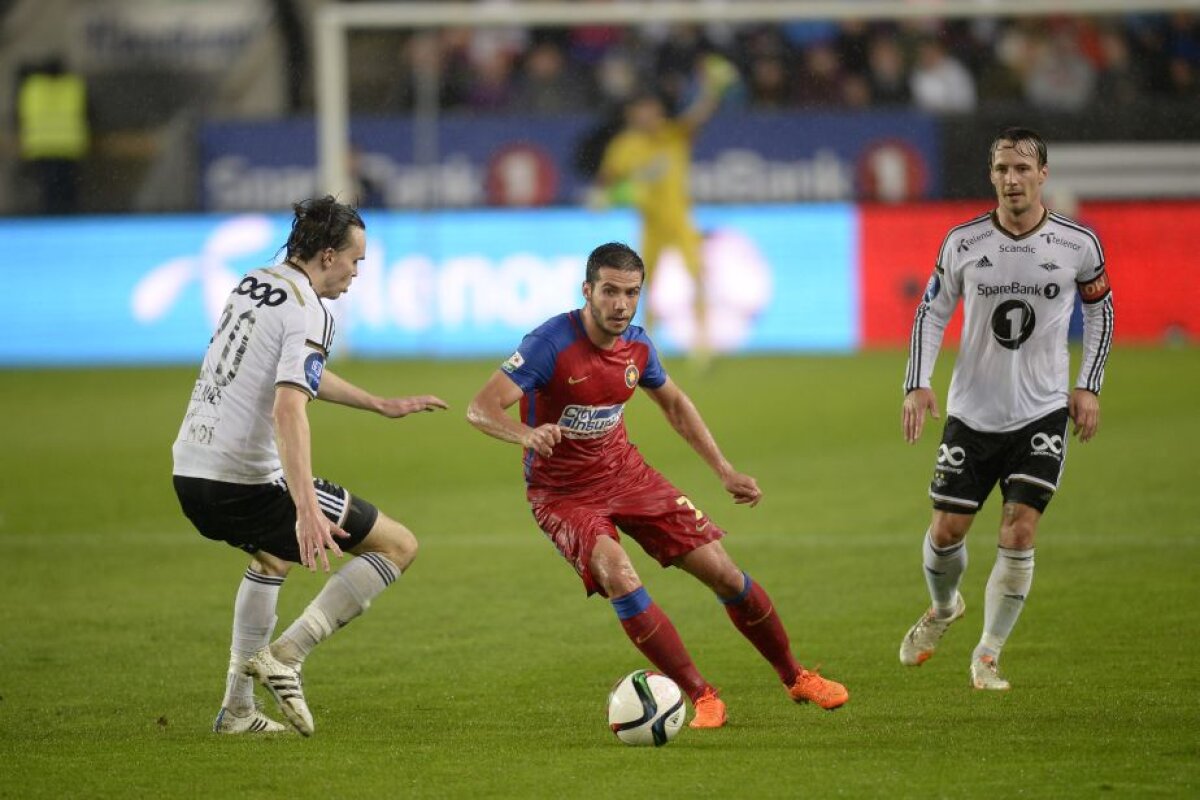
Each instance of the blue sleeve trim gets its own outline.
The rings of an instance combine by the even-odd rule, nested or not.
[[[643,586],[623,596],[610,600],[619,619],[626,620],[642,613],[652,605],[652,600]]]
[[[727,606],[739,604],[744,601],[750,592],[753,585],[751,578],[743,571],[744,584],[742,591],[738,594],[732,597],[718,597],[719,602],[723,605]]]

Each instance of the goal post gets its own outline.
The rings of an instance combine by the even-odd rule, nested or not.
[[[858,0],[852,3],[841,0],[715,0],[595,3],[562,1],[498,4],[462,2],[427,2],[405,3],[373,2],[346,4],[331,1],[319,7],[315,19],[315,112],[319,193],[349,194],[353,187],[347,167],[350,148],[349,69],[346,38],[352,30],[571,26],[586,25],[635,25],[659,23],[762,23],[811,20],[901,20],[932,17],[943,19],[1037,17],[1063,14],[1116,15],[1200,9],[1198,0]]]

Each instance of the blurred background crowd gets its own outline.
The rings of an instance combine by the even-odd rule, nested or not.
[[[744,25],[714,24],[415,30],[355,30],[348,36],[350,108],[355,115],[397,119],[436,115],[443,120],[512,118],[528,121],[582,117],[611,123],[625,98],[653,87],[672,108],[683,106],[694,91],[697,56],[717,52],[735,63],[743,78],[726,98],[721,113],[746,119],[773,115],[868,114],[891,110],[927,115],[941,126],[947,164],[956,161],[956,119],[1025,120],[1073,140],[1096,138],[1112,124],[1114,141],[1195,140],[1200,121],[1200,14],[1176,12],[1093,17],[1069,16],[861,22],[798,22]],[[312,120],[314,89],[314,21],[322,0],[0,0],[0,177],[0,214],[187,210],[219,207],[204,202],[205,148],[205,127],[224,121]],[[521,0],[480,0],[480,5],[510,6]],[[1046,119],[1074,121],[1060,132]],[[277,169],[272,181],[288,181]],[[702,6],[733,0],[703,0]]]

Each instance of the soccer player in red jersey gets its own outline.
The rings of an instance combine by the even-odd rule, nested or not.
[[[623,419],[624,405],[640,385],[660,407],[669,422],[714,471],[737,504],[757,505],[763,495],[754,478],[737,471],[724,456],[690,398],[668,377],[645,330],[630,324],[640,300],[645,271],[641,257],[625,244],[609,243],[594,249],[587,261],[583,308],[553,317],[531,333],[472,400],[467,419],[485,434],[523,446],[528,499],[540,527],[579,574],[589,595],[598,592],[609,598],[629,639],[652,663],[681,687],[696,707],[692,728],[722,727],[726,719],[725,704],[698,671],[669,618],[649,597],[619,540],[618,527],[662,565],[682,568],[713,590],[737,628],[771,664],[796,702],[813,702],[828,710],[839,707],[849,699],[845,687],[799,665],[792,654],[786,631],[766,591],[736,566],[719,541],[725,533],[662,475],[648,465],[628,439]],[[520,400],[520,421],[505,412]]]

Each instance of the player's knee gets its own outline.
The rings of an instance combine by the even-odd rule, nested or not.
[[[402,524],[385,516],[380,514],[375,526],[364,542],[364,550],[376,552],[385,557],[403,571],[408,569],[415,559],[418,551],[418,543],[416,537]]]
[[[951,547],[961,542],[968,532],[974,519],[973,515],[935,511],[929,530],[930,539],[935,547],[942,548]]]
[[[611,546],[604,543],[613,541],[603,537],[593,551],[589,564],[589,568],[593,577],[609,598],[619,597],[634,591],[642,585],[634,567],[624,550],[614,541]]]
[[[1012,519],[1007,518],[1002,521],[1000,532],[1000,542],[1001,546],[1012,549],[1029,549],[1034,546],[1037,524],[1037,520],[1031,515],[1016,515]]]
[[[274,577],[285,577],[292,567],[292,563],[261,551],[254,554],[250,569],[258,573]]]

